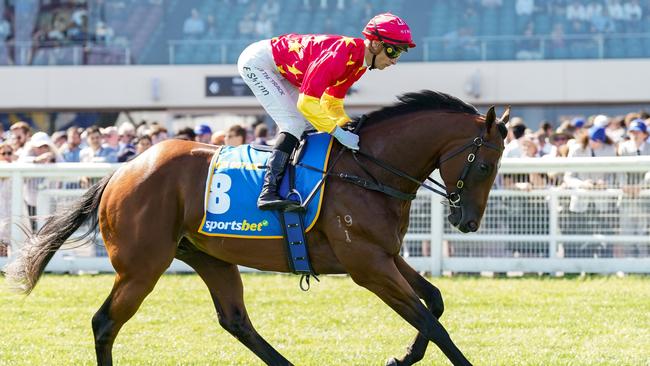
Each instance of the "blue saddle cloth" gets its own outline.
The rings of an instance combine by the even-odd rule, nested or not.
[[[273,211],[262,211],[257,208],[256,203],[262,187],[265,169],[258,167],[266,165],[270,152],[256,149],[249,145],[242,145],[237,147],[225,146],[216,153],[211,161],[206,184],[204,217],[198,231],[206,235],[258,239],[283,238],[283,232],[278,212]],[[332,143],[331,135],[324,133],[315,133],[308,136],[306,145],[300,161],[306,165],[325,171]],[[297,165],[295,177],[295,186],[304,201],[322,177],[323,173]],[[324,184],[308,205],[304,221],[307,232],[313,227],[319,215],[324,188]],[[287,196],[289,186],[288,182],[289,174],[285,174],[280,190],[282,197]]]

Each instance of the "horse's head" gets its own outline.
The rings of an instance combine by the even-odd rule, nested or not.
[[[491,107],[485,117],[485,121],[480,130],[468,129],[466,135],[447,152],[442,155],[439,164],[440,174],[446,185],[451,214],[447,217],[450,223],[464,233],[477,231],[486,207],[488,196],[496,175],[502,153],[507,132],[505,125],[509,119],[510,108],[508,107],[503,116],[497,121],[494,108]]]

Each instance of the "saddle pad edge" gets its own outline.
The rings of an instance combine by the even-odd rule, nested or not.
[[[315,225],[318,220],[322,206],[323,196],[324,198],[324,192],[325,186],[327,182],[325,177],[322,173],[321,178],[325,180],[320,188],[319,196],[319,200],[317,204],[317,209],[313,219],[309,226],[305,229],[305,233],[308,233]],[[324,161],[323,167],[321,167],[321,171],[326,171],[329,161],[331,151],[333,144],[334,139],[330,137],[329,145],[326,153],[326,157]]]
[[[199,227],[198,232],[205,235],[212,235],[203,231],[203,230],[207,217],[207,212],[209,195],[209,191],[212,181],[214,175],[214,171],[216,163],[219,157],[223,146],[220,146],[214,153],[211,159],[207,175],[204,195],[204,199],[203,216]]]

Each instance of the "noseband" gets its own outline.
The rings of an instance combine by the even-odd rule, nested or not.
[[[461,194],[465,186],[464,182],[472,167],[479,149],[483,146],[500,152],[503,150],[496,145],[484,140],[483,135],[476,137],[470,142],[439,160],[438,167],[440,168],[444,162],[445,162],[464,151],[468,148],[472,147],[472,151],[467,156],[464,167],[456,183],[456,190],[449,194],[435,190],[423,184],[421,185],[424,187],[430,189],[448,199],[451,207],[459,207],[458,204],[461,200]],[[433,182],[440,187],[444,189],[444,185],[432,179],[428,178],[427,179]]]

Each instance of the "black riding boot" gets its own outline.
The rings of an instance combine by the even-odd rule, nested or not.
[[[283,210],[291,206],[296,206],[299,204],[294,201],[283,199],[278,192],[282,179],[290,157],[290,154],[280,150],[274,149],[273,150],[267,164],[268,166],[264,178],[264,182],[261,193],[257,202],[257,207],[261,210]]]

